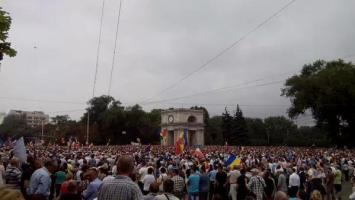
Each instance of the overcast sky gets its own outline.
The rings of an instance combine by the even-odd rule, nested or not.
[[[154,108],[189,107],[193,104],[206,106],[212,115],[221,114],[226,104],[231,111],[236,107],[232,105],[240,104],[245,115],[249,117],[262,117],[280,115],[285,115],[290,100],[280,96],[280,91],[285,79],[298,72],[304,64],[320,59],[329,60],[355,54],[355,1],[349,0],[297,0],[286,9],[262,27],[248,36],[234,47],[203,69],[164,93],[160,92],[200,66],[251,30],[289,2],[291,0],[239,0],[235,1],[209,0],[123,0],[116,61],[114,70],[111,95],[126,105],[142,102],[153,96],[152,101],[156,101],[195,94],[213,89],[237,85],[238,87],[143,106],[146,111]],[[76,120],[82,115],[85,103],[92,95],[101,8],[102,0],[3,0],[0,5],[11,14],[13,21],[9,39],[19,54],[14,58],[5,57],[1,65],[0,80],[0,111],[7,112],[11,109],[34,110],[42,110],[53,116],[59,114],[68,114]],[[113,53],[119,0],[105,0],[101,50],[95,95],[107,94]],[[307,124],[311,118],[307,116],[300,118],[299,122]],[[354,56],[346,60],[355,61]]]

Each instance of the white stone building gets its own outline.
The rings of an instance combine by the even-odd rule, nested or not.
[[[40,111],[28,111],[14,110],[10,110],[9,114],[7,115],[12,116],[14,116],[19,118],[23,118],[28,126],[35,127],[42,126],[43,123],[44,125],[49,123],[49,115],[44,114],[44,112]]]

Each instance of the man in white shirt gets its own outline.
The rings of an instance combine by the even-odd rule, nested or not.
[[[142,165],[138,172],[139,176],[139,179],[138,184],[142,192],[143,190],[143,180],[145,176],[146,174],[147,176],[147,171],[148,169],[145,163],[144,162],[140,164]]]
[[[239,170],[238,168],[240,167],[236,166],[232,166],[232,168],[231,170],[228,174],[229,181],[230,187],[229,196],[230,196],[232,200],[236,200],[237,198],[237,180],[240,175],[241,175]]]
[[[298,197],[297,196],[297,195],[300,185],[300,178],[298,174],[296,173],[296,169],[294,168],[292,168],[293,173],[290,175],[289,180],[289,194],[290,198]]]
[[[151,184],[155,182],[155,178],[153,174],[153,170],[154,172],[153,168],[148,168],[148,174],[144,176],[143,181],[143,194],[146,195],[149,193],[149,189],[150,185]]]

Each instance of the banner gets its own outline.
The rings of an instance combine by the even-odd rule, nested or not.
[[[23,137],[22,137],[16,141],[13,148],[13,155],[18,158],[21,162],[25,162],[27,161],[27,157],[26,150]]]

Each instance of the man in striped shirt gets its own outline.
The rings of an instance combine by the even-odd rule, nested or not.
[[[180,176],[179,177],[179,173],[178,169],[173,169],[173,171],[172,175],[173,175],[171,179],[173,182],[174,183],[173,188],[174,188],[173,191],[174,195],[181,199],[183,198],[184,194],[185,183],[184,179]]]
[[[134,169],[134,159],[128,156],[123,156],[117,161],[117,166],[118,176],[114,179],[103,183],[99,191],[98,196],[98,200],[118,200],[122,199],[127,200],[140,200],[144,198],[137,184],[133,182],[129,176],[131,175]]]

